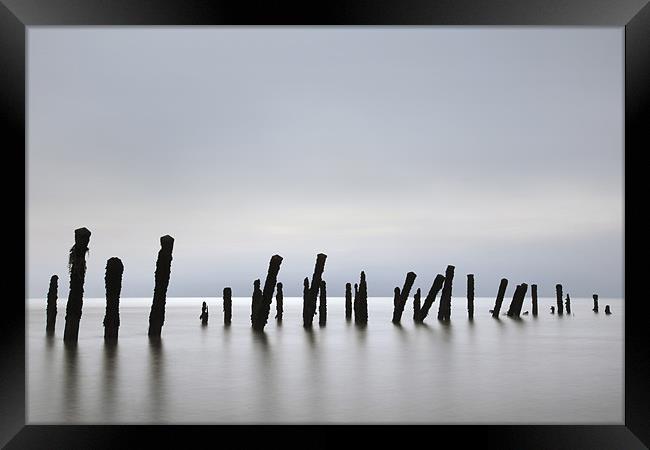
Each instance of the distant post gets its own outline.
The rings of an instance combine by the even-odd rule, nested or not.
[[[48,292],[47,296],[46,319],[46,332],[47,336],[52,336],[55,332],[55,328],[57,312],[58,286],[58,275],[53,275],[50,280]]]
[[[80,228],[75,230],[75,242],[70,251],[69,257],[70,286],[66,310],[64,335],[63,342],[76,343],[78,339],[79,324],[82,313],[84,285],[86,270],[86,265],[85,256],[88,251],[88,246],[91,233],[87,228]]]
[[[103,323],[104,327],[104,340],[111,341],[117,340],[120,322],[119,305],[122,283],[122,279],[124,268],[122,261],[116,257],[111,257],[107,262],[105,276],[106,305],[105,316]]]
[[[448,321],[450,320],[451,312],[452,286],[455,266],[449,264],[446,269],[444,282],[442,290],[440,303],[439,307],[438,318],[439,320]]]
[[[350,321],[352,318],[352,300],[351,283],[346,283],[345,292],[345,316],[347,321]]]
[[[593,294],[593,307],[592,311],[596,313],[600,312],[599,311],[598,296],[598,294]]]
[[[327,315],[327,305],[326,286],[326,282],[323,280],[321,280],[320,288],[319,316],[319,324],[321,327],[326,325]]]
[[[202,309],[200,317],[201,321],[204,326],[208,324],[208,316],[209,316],[207,303],[204,300],[202,304]]]
[[[278,282],[276,286],[276,314],[275,318],[277,319],[277,322],[282,322],[283,316],[283,286],[282,282]]]
[[[562,285],[557,283],[556,288],[556,299],[557,309],[558,315],[563,315],[563,309],[562,296],[563,298],[562,291]]]
[[[474,274],[467,274],[467,298],[468,304],[467,302],[468,318],[473,320],[474,310]]]
[[[149,324],[148,337],[160,338],[165,316],[166,295],[170,277],[172,257],[172,252],[175,239],[168,235],[160,237],[161,250],[160,248],[156,264],[154,293],[152,305],[149,318]]]
[[[225,287],[223,290],[223,303],[224,321],[224,325],[230,325],[232,317],[232,291],[230,287]]]
[[[537,317],[538,313],[538,302],[537,289],[537,285],[532,283],[531,287],[532,307],[532,315]]]
[[[410,291],[416,278],[416,274],[413,272],[408,272],[402,289],[401,290],[396,290],[395,292],[398,297],[395,299],[394,306],[393,316],[392,321],[395,325],[400,323],[402,314],[410,293]]]
[[[499,286],[496,300],[494,308],[491,315],[495,318],[498,318],[508,284],[508,279],[502,278]]]
[[[606,315],[610,315],[611,314],[610,305],[606,305],[605,308],[605,313]]]

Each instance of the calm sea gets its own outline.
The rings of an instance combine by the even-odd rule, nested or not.
[[[592,299],[572,298],[573,315],[560,317],[549,312],[556,299],[540,298],[540,316],[495,320],[489,314],[494,298],[476,298],[475,321],[468,321],[465,298],[454,298],[450,325],[437,322],[437,299],[424,326],[415,326],[412,320],[412,297],[405,310],[400,328],[391,324],[393,298],[369,298],[369,325],[363,330],[345,321],[343,298],[328,298],[328,326],[320,329],[317,316],[311,333],[302,328],[302,298],[285,298],[284,320],[281,326],[274,321],[275,302],[264,334],[253,333],[250,327],[250,298],[233,298],[233,323],[224,328],[221,298],[168,298],[162,342],[153,346],[146,337],[151,298],[123,298],[120,305],[121,321],[117,346],[105,347],[103,339],[104,299],[85,299],[77,350],[65,349],[62,342],[66,299],[60,299],[55,338],[45,337],[45,299],[28,300],[28,387],[28,423],[360,423],[393,422],[404,423],[536,423],[540,424],[583,423],[623,423],[623,380],[624,320],[622,300],[600,298],[600,314],[592,313]],[[209,325],[202,328],[199,317],[204,299],[209,304]],[[603,312],[606,304],[611,304],[613,314],[607,317]],[[529,296],[523,310],[531,310]],[[510,298],[505,298],[503,311],[507,310]]]

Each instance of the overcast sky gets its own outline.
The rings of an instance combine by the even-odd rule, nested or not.
[[[316,253],[328,254],[325,275],[330,295],[342,296],[345,283],[358,281],[359,270],[366,270],[370,296],[392,296],[393,286],[402,285],[407,271],[417,272],[416,286],[427,292],[434,277],[450,263],[456,266],[455,295],[464,295],[466,273],[475,273],[477,296],[495,296],[500,277],[510,278],[509,294],[519,282],[538,283],[541,296],[552,296],[559,281],[572,296],[623,296],[623,28],[211,28],[28,28],[28,296],[45,297],[50,275],[60,275],[59,297],[68,296],[67,258],[76,228],[84,226],[92,230],[85,295],[103,297],[105,260],[118,255],[125,265],[122,296],[151,296],[160,235],[169,234],[176,238],[169,296],[214,296],[230,285],[235,296],[250,296],[254,278],[264,278],[271,254],[284,256],[279,279],[284,282],[286,295],[302,295],[302,278],[312,274]]]

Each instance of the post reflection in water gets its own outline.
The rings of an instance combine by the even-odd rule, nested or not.
[[[167,414],[167,394],[165,383],[165,362],[163,344],[162,339],[157,337],[151,337],[149,340],[149,364],[150,376],[148,381],[150,386],[150,393],[149,397],[151,422],[164,422],[168,421]]]
[[[116,369],[118,357],[118,345],[114,342],[105,342],[103,352],[103,378],[102,395],[103,417],[107,422],[113,422],[117,420],[119,411],[116,410],[116,398],[119,393],[115,390],[117,373]]]
[[[68,343],[63,345],[64,351],[64,368],[63,372],[64,376],[63,381],[64,388],[63,408],[63,415],[64,421],[70,421],[72,422],[80,420],[79,407],[79,396],[78,375],[79,371],[78,362],[78,349],[76,343]]]

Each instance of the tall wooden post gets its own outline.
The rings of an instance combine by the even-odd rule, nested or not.
[[[280,255],[273,255],[270,260],[261,300],[253,311],[253,328],[258,331],[262,331],[267,323],[273,296],[281,263],[283,259]]]
[[[261,283],[259,278],[254,281],[254,288],[252,296],[251,307],[251,313],[250,317],[252,326],[254,329],[256,322],[256,314],[260,307],[262,300],[262,291],[260,288]]]
[[[474,274],[467,274],[467,298],[468,304],[467,302],[468,318],[473,320],[474,310]]]
[[[557,283],[556,288],[556,299],[557,309],[558,315],[563,315],[563,304],[562,299],[563,301],[562,289],[562,285]]]
[[[532,283],[531,287],[532,307],[532,315],[537,317],[538,313],[538,304],[537,285]]]
[[[592,311],[596,313],[600,312],[599,311],[598,296],[598,294],[593,294],[593,307]]]
[[[87,228],[80,228],[75,230],[75,242],[70,251],[69,257],[70,286],[66,310],[64,336],[63,341],[69,343],[76,343],[78,339],[79,324],[82,313],[84,285],[86,270],[86,265],[85,256],[88,251],[88,246],[91,233]]]
[[[309,281],[308,277],[305,277],[303,281],[303,326],[306,328],[311,327],[311,322],[313,319],[313,314],[311,311],[309,294],[310,290]]]
[[[444,282],[441,295],[440,306],[439,304],[438,320],[448,321],[450,320],[451,312],[452,286],[455,266],[449,264],[446,269]]]
[[[119,305],[122,283],[122,279],[124,268],[122,261],[116,257],[111,257],[107,262],[105,276],[106,306],[105,317],[103,323],[105,328],[104,333],[104,337],[106,341],[117,340],[120,322]]]
[[[567,315],[571,315],[571,302],[569,294],[567,292],[565,302],[565,308]]]
[[[345,317],[348,322],[352,319],[352,300],[351,283],[346,283],[345,294]]]
[[[319,289],[320,289],[320,285],[327,255],[319,253],[317,257],[313,275],[309,288],[307,307],[307,311],[303,311],[303,326],[307,328],[312,327],[313,318],[316,313],[316,309]]]
[[[56,322],[57,310],[58,288],[58,275],[53,275],[50,280],[48,292],[47,296],[46,319],[46,335],[50,336],[54,335]]]
[[[365,273],[363,270],[360,275],[360,282],[358,286],[358,298],[357,305],[355,311],[355,323],[358,324],[363,325],[367,324],[368,319],[367,292],[367,285]]]
[[[508,279],[502,278],[499,286],[496,300],[494,308],[491,315],[495,318],[498,318],[508,284]]]
[[[398,293],[398,297],[395,301],[392,321],[395,325],[400,323],[402,314],[410,293],[410,291],[416,278],[416,274],[413,272],[408,272],[402,289],[399,291],[396,290],[396,293]]]
[[[161,335],[161,330],[164,323],[167,288],[169,284],[174,240],[171,236],[165,235],[160,238],[161,248],[159,252],[156,264],[154,293],[152,305],[149,317],[149,326],[148,337],[159,338]]]
[[[230,287],[224,287],[222,296],[223,300],[224,325],[230,325],[232,317],[232,291]]]
[[[320,291],[319,289],[320,294],[319,313],[319,324],[321,327],[326,325],[327,315],[327,305],[326,286],[326,282],[323,280],[321,280]]]
[[[278,282],[276,288],[276,318],[278,322],[282,322],[283,316],[283,286],[282,282]]]

